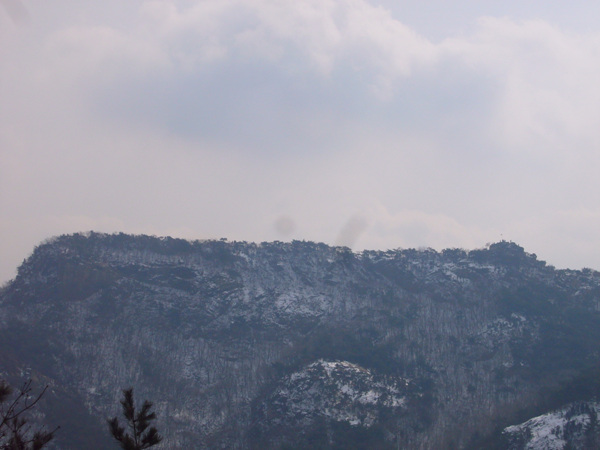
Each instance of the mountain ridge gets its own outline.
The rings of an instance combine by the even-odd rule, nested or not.
[[[90,233],[56,237],[37,247],[19,269],[16,277],[0,291],[0,339],[21,364],[30,366],[76,397],[91,416],[114,415],[120,388],[130,385],[155,402],[167,449],[195,442],[206,447],[230,446],[249,449],[259,444],[270,448],[308,441],[336,447],[351,440],[385,448],[400,444],[406,448],[462,448],[492,434],[499,424],[598,362],[600,351],[600,273],[590,270],[556,270],[514,243],[503,241],[478,250],[402,250],[353,252],[346,248],[302,241],[263,243],[198,241],[117,234]],[[317,414],[307,426],[298,428],[294,418],[287,418],[277,404],[292,405],[290,398],[311,398],[302,386],[289,385],[293,373],[302,373],[319,361],[343,363],[369,371],[377,379],[405,380],[414,388],[402,413],[377,406],[377,414],[357,405],[354,417],[378,417],[369,427]],[[311,386],[320,386],[318,405],[350,405],[329,387],[314,370]],[[287,399],[280,396],[282,385],[295,395]],[[276,423],[264,411],[281,413]]]

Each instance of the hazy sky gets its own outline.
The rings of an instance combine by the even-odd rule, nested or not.
[[[0,281],[7,281],[39,242],[53,235],[89,230],[254,241],[303,239],[350,246],[357,250],[428,246],[476,248],[501,239],[513,240],[557,267],[600,267],[600,4],[587,0],[551,1],[245,0],[164,1],[106,0],[0,0]]]

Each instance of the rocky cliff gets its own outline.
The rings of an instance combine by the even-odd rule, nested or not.
[[[0,291],[0,372],[11,381],[28,376],[50,384],[52,391],[42,408],[47,419],[80,431],[61,433],[55,441],[63,448],[80,448],[82,434],[94,437],[98,449],[109,445],[104,418],[118,413],[119,389],[134,385],[137,397],[151,399],[155,404],[165,448],[307,448],[473,448],[502,440],[501,429],[542,410],[598,394],[582,381],[600,362],[600,273],[593,271],[556,270],[512,242],[501,242],[480,250],[401,250],[354,253],[348,249],[307,242],[252,243],[219,241],[186,241],[168,238],[90,233],[58,237],[40,245],[19,269],[17,277]]]

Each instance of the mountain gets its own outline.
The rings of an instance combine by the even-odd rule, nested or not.
[[[600,273],[590,270],[557,270],[515,244],[503,241],[478,250],[404,250],[352,252],[348,249],[310,242],[260,243],[186,240],[117,234],[88,233],[57,237],[39,245],[19,269],[16,278],[0,290],[0,375],[13,383],[28,377],[52,387],[40,410],[42,420],[63,425],[55,443],[62,448],[82,448],[91,439],[96,448],[111,448],[104,418],[118,414],[121,389],[134,386],[136,398],[154,401],[164,448],[404,448],[412,449],[483,448],[506,445],[505,428],[578,401],[593,401],[600,393]]]

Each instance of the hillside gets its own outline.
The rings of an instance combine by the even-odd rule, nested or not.
[[[309,446],[329,448],[473,448],[501,440],[503,429],[577,400],[592,400],[598,393],[593,374],[600,360],[600,273],[590,270],[556,270],[515,244],[503,241],[478,250],[402,250],[361,252],[309,242],[265,243],[184,240],[154,237],[90,233],[57,237],[39,246],[19,269],[17,277],[0,291],[0,373],[13,383],[27,376],[51,384],[52,392],[42,406],[46,420],[80,432],[58,434],[56,441],[63,448],[78,448],[87,436],[94,436],[99,449],[109,445],[104,418],[117,413],[121,387],[135,386],[137,397],[152,399],[159,418],[158,428],[165,437],[163,448],[303,448]]]

